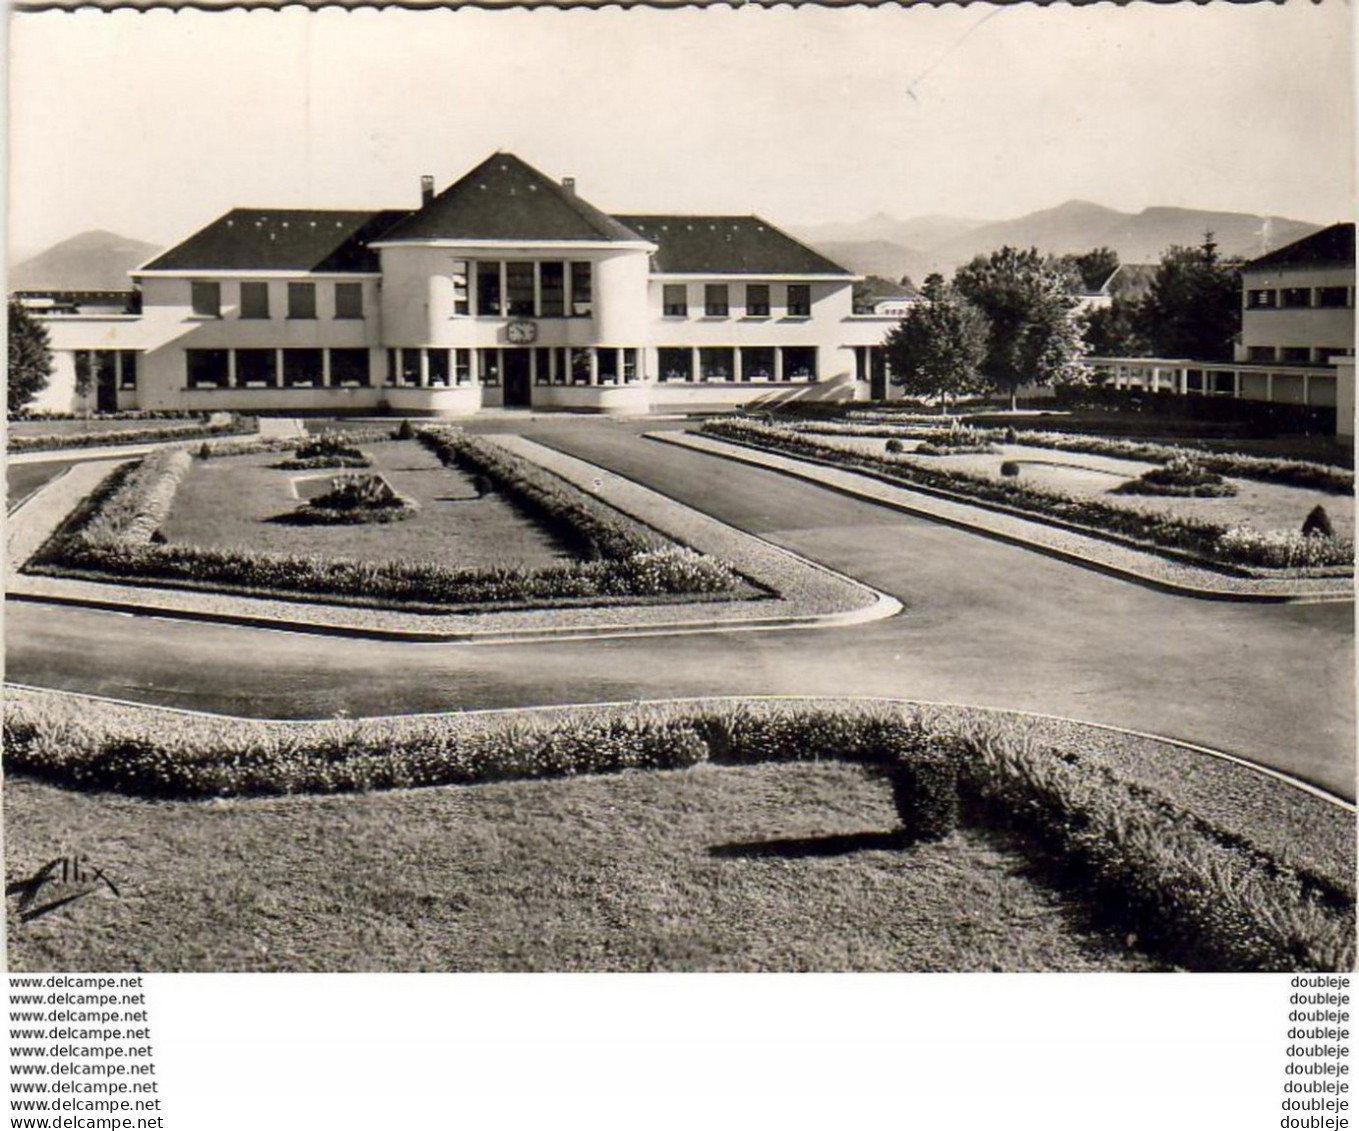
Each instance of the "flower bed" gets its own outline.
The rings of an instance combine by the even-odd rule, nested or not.
[[[279,469],[292,470],[331,468],[365,468],[371,466],[372,460],[344,437],[331,433],[324,433],[320,436],[299,442],[292,457],[276,465]]]
[[[589,559],[538,568],[507,566],[457,568],[440,562],[399,560],[365,561],[311,554],[259,552],[246,547],[159,544],[150,538],[168,510],[174,487],[191,459],[184,451],[160,452],[115,472],[63,525],[28,565],[34,571],[62,576],[211,589],[235,594],[437,611],[567,602],[608,603],[639,599],[686,597],[723,598],[744,593],[743,581],[722,563],[676,544],[521,459],[478,442],[469,445],[506,483],[515,482],[538,510],[592,552]]]
[[[287,521],[303,524],[353,524],[394,522],[413,516],[420,509],[414,501],[399,494],[379,475],[337,477],[331,480],[330,490],[311,500],[287,517]]]
[[[1231,527],[1201,519],[1143,511],[1091,498],[1081,498],[1027,484],[1016,478],[997,478],[963,471],[929,467],[906,456],[844,451],[793,428],[735,420],[706,422],[702,432],[757,447],[880,475],[902,484],[981,503],[1092,534],[1112,536],[1148,549],[1181,553],[1219,567],[1278,569],[1279,555],[1268,535],[1225,538]],[[1306,554],[1312,568],[1353,568],[1354,548],[1351,540],[1334,537],[1312,537]]]
[[[1186,497],[1231,497],[1237,494],[1236,487],[1216,473],[1205,469],[1189,458],[1180,456],[1163,465],[1152,469],[1114,489],[1115,494],[1125,494]]]
[[[948,835],[955,821],[1013,828],[1032,839],[1042,859],[1093,898],[1100,912],[1177,962],[1203,969],[1349,969],[1354,961],[1354,883],[1303,865],[1177,803],[1169,794],[1118,774],[1077,742],[1055,748],[1032,743],[1024,726],[893,704],[701,703],[560,710],[547,715],[469,716],[295,724],[241,722],[226,729],[216,719],[21,692],[10,704],[3,724],[7,770],[72,787],[181,799],[402,788],[650,769],[804,761],[837,761],[869,766],[891,781],[909,839]]]
[[[84,433],[22,436],[11,434],[7,437],[6,445],[8,450],[15,453],[34,451],[154,443],[253,434],[257,429],[255,418],[232,415],[229,419],[216,424],[205,422],[142,428],[109,430]]]

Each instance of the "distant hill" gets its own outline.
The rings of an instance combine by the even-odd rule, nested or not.
[[[8,273],[7,286],[9,290],[124,290],[132,287],[127,272],[145,262],[159,250],[157,245],[131,239],[104,231],[89,231],[70,238],[12,267]]]
[[[1103,245],[1113,248],[1124,263],[1157,263],[1168,246],[1200,244],[1206,231],[1212,231],[1223,256],[1253,258],[1317,231],[1321,225],[1286,218],[1240,213],[1152,206],[1139,213],[1126,213],[1091,202],[1075,200],[1010,220],[990,222],[935,216],[903,221],[882,213],[859,222],[799,228],[796,234],[832,258],[855,270],[895,278],[907,273],[919,283],[932,270],[947,275],[977,255],[988,254],[1001,246],[1034,247],[1052,254],[1080,253]]]

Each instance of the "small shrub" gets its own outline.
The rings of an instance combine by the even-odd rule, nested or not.
[[[1328,514],[1323,505],[1317,504],[1307,516],[1303,525],[1301,533],[1305,536],[1314,536],[1328,538],[1335,538],[1333,527]]]
[[[1004,442],[1008,445],[1012,445],[1018,443],[1019,438],[1016,429],[1012,426],[1007,426],[1004,435]]]
[[[1017,461],[1011,460],[1004,460],[1000,467],[1000,474],[1004,477],[1011,478],[1019,476],[1020,472],[1020,465]]]
[[[211,458],[213,454],[213,449],[209,442],[205,440],[201,444],[197,453],[198,458],[205,461]]]
[[[1113,493],[1189,497],[1230,497],[1236,495],[1237,488],[1217,473],[1207,469],[1188,455],[1178,455],[1162,466],[1150,469],[1134,480],[1128,481],[1115,488]]]
[[[393,434],[394,439],[400,441],[410,440],[414,438],[414,431],[409,418],[403,418],[401,422]]]
[[[890,454],[900,454],[905,449],[900,439],[895,438],[891,438],[886,441],[885,448],[886,452]]]
[[[902,824],[903,839],[913,842],[930,842],[940,840],[952,833],[957,826],[959,810],[958,775],[957,765],[947,750],[936,749],[914,754],[887,768],[887,777],[892,789],[894,804]]]

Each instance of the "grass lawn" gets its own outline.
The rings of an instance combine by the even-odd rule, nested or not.
[[[921,466],[986,475],[999,480],[1001,463],[1009,459],[1021,463],[1020,483],[1100,500],[1124,508],[1150,513],[1165,513],[1228,525],[1247,524],[1259,530],[1300,530],[1309,511],[1319,503],[1326,508],[1338,537],[1355,537],[1355,509],[1353,496],[1232,477],[1238,495],[1227,498],[1190,498],[1110,494],[1112,489],[1157,465],[1141,461],[1027,446],[1022,444],[995,444],[998,454],[969,454],[917,457]],[[816,435],[816,441],[848,450],[878,455],[885,453],[885,440],[878,437]],[[908,456],[921,441],[902,439],[903,454]]]
[[[33,493],[73,465],[76,461],[54,461],[17,464],[11,463],[6,466],[7,482],[7,510],[11,512]]]
[[[360,445],[374,461],[371,471],[382,475],[397,492],[418,502],[418,514],[397,524],[299,526],[272,520],[295,511],[302,500],[324,491],[333,477],[354,473],[338,469],[287,471],[271,467],[288,457],[286,453],[257,453],[195,461],[178,488],[170,514],[161,529],[168,542],[219,548],[247,545],[256,551],[318,555],[364,561],[431,561],[457,569],[512,564],[534,569],[573,559],[571,552],[494,492],[478,498],[471,476],[444,466],[435,455],[414,441],[380,441]]]
[[[5,832],[9,879],[29,874],[51,858],[80,851],[120,886],[120,899],[104,891],[27,924],[9,923],[9,961],[14,970],[746,970],[1150,970],[1160,966],[1096,926],[1076,896],[1047,887],[1015,844],[998,834],[963,829],[936,844],[899,849],[886,841],[897,822],[887,786],[855,766],[816,764],[697,769],[336,797],[178,803],[76,793],[18,778],[5,782]]]

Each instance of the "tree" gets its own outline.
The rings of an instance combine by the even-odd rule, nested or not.
[[[1089,309],[1082,316],[1084,336],[1090,355],[1098,357],[1132,357],[1149,355],[1150,347],[1139,328],[1139,308],[1136,302],[1115,297],[1109,306]]]
[[[1209,360],[1232,360],[1234,341],[1241,329],[1240,264],[1220,258],[1211,232],[1199,247],[1172,246],[1165,252],[1153,278],[1149,292],[1138,306],[1137,326],[1157,356]]]
[[[984,315],[952,288],[933,288],[927,279],[925,300],[913,305],[899,323],[887,335],[883,347],[898,381],[907,392],[920,397],[940,398],[945,408],[949,400],[985,388],[979,369],[986,358],[989,327]]]
[[[1080,324],[1071,313],[1077,301],[1070,292],[1072,277],[1070,268],[1032,248],[1024,252],[1007,246],[987,256],[979,256],[956,272],[953,286],[986,316],[990,327],[983,372],[997,390],[1009,393],[1013,410],[1018,387],[1024,384],[1083,384],[1089,375],[1083,361],[1085,350]]]
[[[13,418],[47,386],[52,372],[52,358],[47,328],[33,318],[21,304],[11,299],[8,305],[8,358],[7,395],[8,413]]]
[[[1079,255],[1064,255],[1060,261],[1071,268],[1079,278],[1082,292],[1088,294],[1098,292],[1120,265],[1119,257],[1116,250],[1103,246]]]

